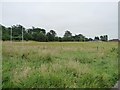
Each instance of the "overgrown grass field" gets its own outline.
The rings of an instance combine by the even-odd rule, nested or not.
[[[45,88],[54,88],[58,87],[63,88],[63,87],[68,88],[108,88],[113,87],[118,80],[118,43],[116,42],[31,42],[33,41],[25,42],[14,42],[4,41],[6,42],[2,42],[2,54],[3,58],[2,63],[2,69],[3,69],[2,73],[2,78],[3,88]]]

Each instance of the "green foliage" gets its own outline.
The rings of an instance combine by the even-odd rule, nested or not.
[[[92,41],[94,40],[92,38],[88,38],[81,34],[75,35],[73,36],[71,32],[69,31],[65,31],[65,33],[63,37],[58,37],[56,32],[54,30],[50,30],[50,31],[46,33],[46,30],[45,29],[33,27],[28,29],[24,29],[26,28],[21,25],[14,25],[11,27],[6,27],[2,25],[1,26],[0,30],[2,30],[2,40],[12,40],[10,39],[15,40],[20,40],[18,41],[22,40],[22,32],[23,34],[23,40],[27,40],[26,41],[30,40],[42,42],[55,41],[60,41],[58,42],[66,41],[64,42],[69,41],[75,41],[80,42],[78,41],[83,42]],[[101,40],[102,41],[108,41],[108,36],[106,35],[102,36],[100,36],[100,39],[98,36],[94,38],[95,41]]]
[[[43,42],[45,42],[47,38],[43,33],[33,33],[32,37],[33,35],[33,40]]]
[[[45,36],[46,32],[45,29],[38,28],[32,27],[32,29],[28,29],[28,33],[32,34],[35,33],[43,33]]]
[[[72,37],[72,33],[69,31],[65,31],[64,37]]]
[[[47,36],[47,41],[54,41],[54,37],[49,31],[46,36]]]
[[[94,39],[95,41],[100,39],[99,38],[97,35]]]
[[[56,32],[54,30],[50,30],[50,32],[48,32],[46,36],[47,36],[47,40],[50,41],[58,41],[58,38],[56,36]]]
[[[25,33],[24,36],[24,40],[28,41],[29,40],[33,40],[33,36],[29,33]]]
[[[4,26],[0,26],[2,28],[0,28],[2,32],[2,39],[3,41],[8,40],[10,40],[10,32],[11,28],[7,28]]]
[[[106,35],[102,36],[100,36],[101,41],[108,41],[108,36]]]
[[[74,40],[77,41],[88,41],[88,40],[84,35],[80,34],[73,36]]]

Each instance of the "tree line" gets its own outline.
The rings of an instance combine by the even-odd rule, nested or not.
[[[2,31],[2,39],[3,41],[12,40],[10,39],[14,40],[18,40],[18,41],[22,40],[22,36],[23,36],[23,40],[27,40],[26,41],[30,40],[42,42],[50,42],[57,41],[61,42],[66,41],[64,42],[71,41],[79,41],[83,42],[88,41],[97,41],[99,40],[104,41],[108,41],[108,35],[104,35],[99,37],[97,36],[94,37],[94,39],[90,38],[88,38],[82,34],[72,35],[72,33],[68,30],[66,30],[63,36],[64,37],[58,37],[56,32],[54,31],[56,30],[51,30],[48,32],[46,32],[46,30],[41,28],[35,27],[34,27],[27,29],[21,25],[14,25],[10,27],[6,27],[2,25],[0,25],[1,28],[0,28]]]

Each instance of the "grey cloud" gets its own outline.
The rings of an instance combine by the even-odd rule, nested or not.
[[[3,22],[1,22],[5,25],[10,26],[14,24],[21,24],[28,28],[32,26],[34,26],[44,28],[48,31],[51,29],[55,29],[58,34],[58,36],[62,36],[63,35],[65,30],[69,30],[74,34],[82,33],[83,34],[89,37],[93,37],[92,38],[97,35],[107,34],[110,36],[110,40],[112,38],[118,38],[118,20],[117,3],[113,2],[71,2],[59,2],[61,3],[50,2],[42,3],[44,2],[38,3],[15,3],[9,3],[5,2],[4,4],[3,2]]]

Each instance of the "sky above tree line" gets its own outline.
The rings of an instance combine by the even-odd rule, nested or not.
[[[31,28],[32,26],[37,27],[39,27],[44,29],[47,31],[51,30],[51,29],[56,31],[58,35],[59,36],[63,36],[64,32],[67,30],[71,31],[73,34],[73,35],[81,33],[87,37],[89,37],[94,38],[95,36],[106,35],[106,33],[109,37],[109,39],[118,38],[118,3],[116,2],[6,2],[2,3],[2,24],[6,26],[12,26],[10,25],[20,24],[24,26],[26,28]]]

